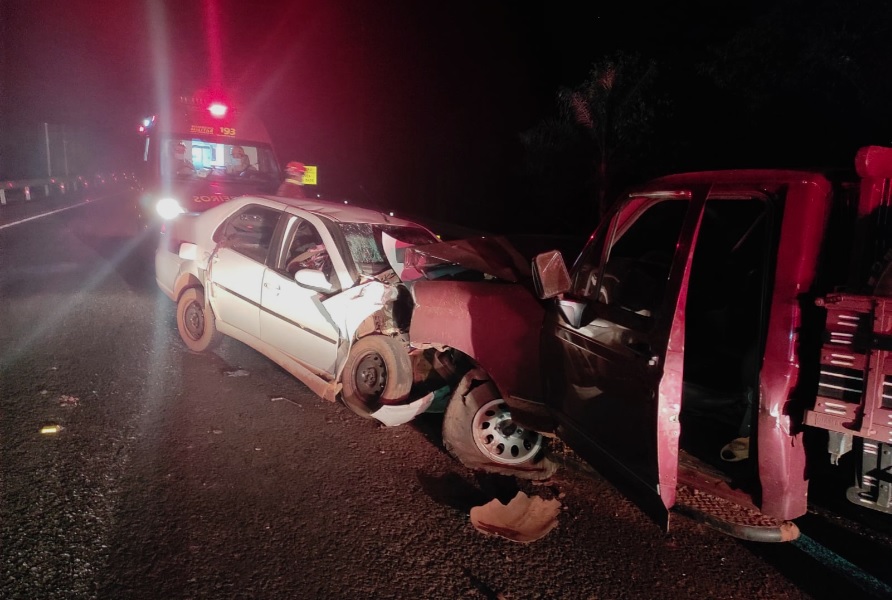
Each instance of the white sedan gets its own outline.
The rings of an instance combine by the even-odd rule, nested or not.
[[[447,403],[443,437],[448,450],[468,466],[482,469],[516,471],[531,477],[546,477],[554,468],[542,458],[543,437],[512,422],[509,401],[533,394],[539,380],[529,362],[535,362],[542,308],[525,288],[515,283],[530,270],[508,244],[496,238],[442,243],[424,226],[379,212],[340,203],[266,196],[242,196],[198,214],[183,214],[165,225],[155,257],[156,284],[177,305],[176,320],[181,339],[192,352],[208,351],[224,334],[245,343],[274,361],[323,398],[341,401],[357,414],[391,425],[407,422],[442,399]]]
[[[189,349],[200,352],[213,347],[223,333],[247,344],[281,365],[323,397],[333,400],[340,388],[336,383],[361,326],[372,327],[378,335],[362,344],[369,352],[353,352],[354,359],[367,363],[361,383],[346,381],[345,402],[354,404],[359,394],[382,396],[383,403],[398,403],[407,395],[412,382],[410,366],[397,323],[365,323],[396,299],[398,288],[375,277],[385,274],[394,277],[385,246],[435,243],[438,239],[424,227],[369,210],[323,201],[244,196],[197,215],[184,215],[170,224],[162,234],[155,261],[157,283],[164,293],[178,303],[177,324],[181,337]]]

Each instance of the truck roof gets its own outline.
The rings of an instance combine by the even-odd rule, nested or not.
[[[830,190],[830,181],[824,172],[813,170],[767,169],[730,169],[722,170],[704,171],[669,175],[657,178],[639,186],[634,186],[632,194],[667,187],[685,187],[708,184],[746,185],[753,184],[790,184],[797,183],[802,184],[810,182]]]
[[[160,118],[157,124],[158,131],[165,134],[172,134],[184,137],[199,136],[203,139],[223,143],[231,143],[236,140],[247,140],[271,145],[271,139],[266,128],[256,115],[238,107],[229,107],[224,116],[213,116],[205,105],[186,102],[173,102],[168,118]],[[226,131],[226,136],[220,133]]]

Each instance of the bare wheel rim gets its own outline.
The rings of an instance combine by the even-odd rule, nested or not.
[[[361,358],[357,364],[354,379],[357,392],[365,404],[370,406],[376,404],[384,392],[387,382],[387,370],[385,362],[382,356],[376,352],[370,352]]]
[[[503,399],[495,399],[480,407],[475,414],[472,421],[472,433],[475,443],[480,451],[494,462],[506,464],[521,464],[532,460],[542,447],[542,436],[535,432],[524,429],[512,420],[509,410]]]
[[[204,325],[205,319],[203,306],[196,301],[191,301],[184,311],[183,319],[186,332],[193,340],[200,340],[204,332]]]

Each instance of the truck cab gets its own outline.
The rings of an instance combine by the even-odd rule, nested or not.
[[[205,95],[183,97],[172,102],[159,113],[145,119],[139,129],[143,135],[142,158],[142,174],[143,194],[139,201],[138,214],[144,227],[156,228],[162,222],[184,213],[198,213],[235,197],[247,194],[273,194],[281,182],[283,175],[268,132],[258,117],[247,110],[228,101]]]
[[[881,393],[892,372],[885,335],[892,328],[885,290],[869,278],[888,248],[888,209],[892,171],[892,148],[867,147],[858,152],[851,178],[828,172],[781,170],[730,170],[673,175],[656,179],[629,191],[603,219],[570,269],[557,251],[538,255],[533,266],[538,295],[549,302],[542,333],[543,398],[557,435],[578,454],[610,475],[666,528],[673,507],[702,515],[739,538],[786,542],[799,534],[792,520],[806,513],[815,436],[804,435],[809,428],[821,430],[833,461],[855,446],[864,453],[856,487],[849,491],[850,500],[889,512],[891,402]]]

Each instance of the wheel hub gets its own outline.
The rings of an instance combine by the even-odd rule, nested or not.
[[[538,453],[542,446],[542,438],[540,434],[525,429],[518,425],[512,420],[509,410],[503,399],[495,399],[480,407],[474,417],[472,424],[472,432],[475,443],[480,451],[495,462],[506,464],[520,464],[530,460]]]
[[[364,396],[380,396],[383,392],[386,386],[386,367],[380,355],[373,353],[362,358],[358,365],[356,373],[356,386],[358,391]]]
[[[204,329],[204,315],[203,308],[196,302],[191,302],[185,310],[184,319],[184,324],[188,334],[195,340],[201,339]]]

